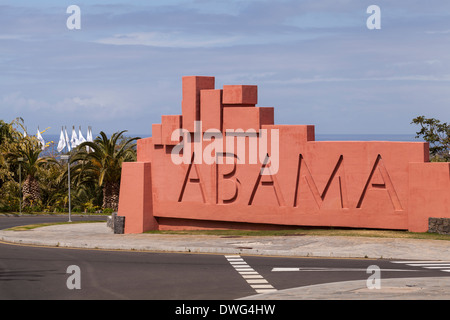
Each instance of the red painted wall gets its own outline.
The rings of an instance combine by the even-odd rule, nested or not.
[[[450,217],[450,163],[429,163],[428,143],[417,142],[362,142],[358,141],[328,142],[315,142],[313,125],[274,125],[274,107],[257,107],[257,86],[225,86],[221,89],[214,89],[214,77],[183,77],[182,115],[162,116],[161,124],[152,124],[153,137],[138,141],[138,162],[124,164],[123,170],[118,214],[125,217],[125,233],[136,233],[152,229],[241,228],[288,228],[298,226],[324,226],[396,229],[425,232],[428,227],[428,217]],[[185,129],[186,135],[178,135],[176,129]]]

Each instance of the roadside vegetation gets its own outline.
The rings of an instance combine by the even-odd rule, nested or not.
[[[337,228],[303,227],[305,228],[301,228],[288,230],[180,230],[174,231],[164,230],[150,231],[144,232],[150,234],[162,234],[185,235],[211,235],[223,237],[228,237],[232,238],[237,237],[266,236],[334,236],[357,237],[393,238],[414,239],[443,240],[450,240],[450,235],[431,233],[420,233],[398,230],[363,229]]]
[[[67,160],[61,160],[61,153],[44,151],[40,141],[34,136],[24,135],[24,122],[20,117],[9,123],[0,120],[0,212],[5,213],[19,212],[28,213],[68,213],[68,165]],[[113,134],[109,137],[103,132],[91,142],[83,142],[79,146],[64,154],[70,156],[69,161],[71,181],[71,212],[76,213],[101,213],[110,214],[117,211],[120,185],[121,169],[122,163],[128,161],[136,161],[136,141],[138,137],[129,138],[124,136],[126,131],[121,131]],[[52,142],[46,145],[46,150],[52,150]]]

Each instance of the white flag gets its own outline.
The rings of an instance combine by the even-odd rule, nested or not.
[[[42,150],[46,149],[45,148],[45,141],[42,136],[39,130],[39,126],[38,128],[37,133],[37,138],[40,142],[42,146]]]
[[[82,134],[81,130],[81,126],[79,127],[78,140],[79,144],[80,144],[86,141],[86,140]]]
[[[92,131],[91,127],[89,125],[88,130],[87,137],[87,141],[92,142],[93,142]]]
[[[59,142],[57,147],[57,151],[60,152],[65,148],[66,144],[65,138],[63,130],[63,127],[61,130]]]
[[[88,142],[93,142],[92,131],[91,127],[89,125],[87,135],[87,138],[86,138]],[[93,149],[89,147],[87,147],[87,151],[89,152],[94,150]]]
[[[70,140],[69,140],[67,132],[67,128],[65,126],[65,138],[68,150],[70,153],[71,149]]]
[[[71,141],[71,146],[72,148],[76,148],[78,145],[78,140],[77,135],[75,131],[74,126],[73,127]]]

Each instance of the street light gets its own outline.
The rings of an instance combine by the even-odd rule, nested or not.
[[[68,222],[72,222],[71,219],[71,195],[70,178],[70,161],[69,163],[70,156],[68,155],[61,155],[61,159],[64,160],[68,160],[68,191],[69,201],[68,205],[69,209],[69,218]]]
[[[19,215],[22,215],[22,190],[21,173],[21,164],[24,160],[24,158],[22,157],[20,157],[17,159],[19,163],[19,187],[20,191],[19,202]]]

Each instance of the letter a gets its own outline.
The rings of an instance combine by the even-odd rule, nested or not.
[[[72,15],[68,17],[66,24],[68,29],[70,30],[74,30],[75,29],[80,30],[81,28],[81,11],[79,6],[75,5],[70,5],[65,12]]]
[[[67,288],[71,290],[76,289],[81,289],[81,272],[79,266],[75,265],[71,265],[67,267],[66,273],[73,273],[68,278],[66,282],[66,284]]]
[[[205,188],[202,180],[200,176],[200,172],[197,166],[194,162],[195,157],[195,153],[192,153],[191,162],[188,167],[186,173],[184,181],[181,190],[178,200],[178,202],[182,202],[188,183],[190,183],[197,184],[200,188],[201,196],[203,203],[206,203],[206,199]]]
[[[387,193],[395,211],[403,211],[403,209],[396,191],[393,183],[382,159],[381,155],[378,155],[370,173],[366,183],[356,207],[357,209],[361,208],[366,195],[370,190],[375,189],[385,190]]]
[[[379,267],[375,265],[372,265],[367,268],[366,273],[371,274],[369,273],[373,273],[366,281],[366,285],[368,289],[380,289],[381,287],[381,271]]]
[[[381,29],[381,11],[379,6],[375,5],[370,5],[367,9],[367,13],[370,14],[372,13],[372,15],[368,17],[368,18],[366,22],[367,28],[370,30],[377,29]]]
[[[257,190],[260,185],[267,185],[272,187],[277,201],[280,207],[284,207],[285,205],[284,199],[282,195],[280,187],[275,174],[273,174],[271,170],[271,166],[267,166],[270,158],[268,154],[266,154],[266,157],[261,168],[260,173],[258,176],[251,195],[248,205],[252,205]],[[266,172],[263,176],[262,172]]]

